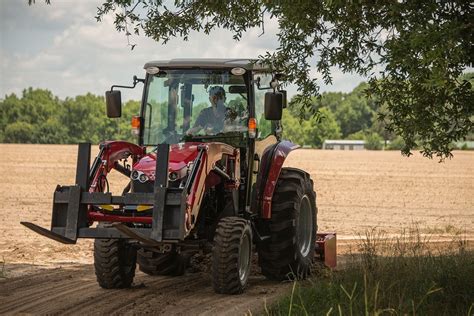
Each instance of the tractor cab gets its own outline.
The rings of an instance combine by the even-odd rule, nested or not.
[[[145,66],[146,74],[145,80],[134,78],[134,87],[139,82],[144,83],[142,106],[140,115],[135,119],[134,130],[139,136],[138,141],[140,145],[151,146],[161,143],[173,144],[195,140],[201,141],[223,139],[234,139],[234,141],[241,141],[243,146],[247,146],[246,141],[250,138],[262,139],[272,134],[278,134],[277,125],[270,122],[280,121],[282,109],[286,101],[286,91],[279,91],[277,76],[248,60],[203,60],[199,62],[186,60],[148,62]],[[121,112],[120,91],[114,90],[118,87],[131,88],[123,86],[112,86],[111,90],[106,92],[108,117],[119,117]],[[266,99],[268,104],[265,112]]]

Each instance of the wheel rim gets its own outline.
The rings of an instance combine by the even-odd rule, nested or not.
[[[251,249],[250,242],[250,238],[248,234],[244,233],[243,237],[242,237],[240,246],[239,265],[239,276],[241,283],[241,284],[245,284],[249,274],[250,262],[250,247]]]
[[[298,239],[297,239],[299,251],[303,257],[306,257],[309,253],[311,249],[311,243],[313,235],[312,223],[313,219],[312,218],[311,205],[308,196],[304,195],[301,202],[298,220],[298,228],[297,226],[298,231],[297,233]]]

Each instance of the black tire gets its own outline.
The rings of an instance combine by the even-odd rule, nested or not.
[[[316,194],[313,189],[313,182],[308,173],[298,169],[290,168],[282,168],[272,200],[272,215],[268,226],[271,237],[258,246],[258,252],[259,263],[263,275],[272,280],[303,279],[309,274],[314,255],[317,227]],[[303,220],[311,217],[311,220]]]
[[[239,217],[225,217],[219,221],[214,238],[214,243],[212,261],[212,279],[213,287],[216,293],[227,294],[239,294],[243,292],[247,285],[248,277],[250,272],[252,249],[252,233],[250,225],[248,221]]]
[[[189,256],[184,256],[173,251],[165,253],[159,253],[154,251],[148,250],[142,248],[138,251],[137,258],[137,262],[139,266],[139,270],[149,275],[161,275],[176,276],[183,275],[187,266],[189,262]]]
[[[131,286],[135,275],[136,263],[136,249],[131,246],[126,240],[116,239],[95,239],[94,246],[94,262],[95,272],[99,285],[103,288],[108,289],[127,288]]]

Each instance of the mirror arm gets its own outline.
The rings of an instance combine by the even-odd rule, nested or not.
[[[273,90],[273,93],[277,93],[276,92],[280,85],[277,78],[275,77],[277,76],[273,76],[271,83],[270,81],[270,86]]]
[[[281,78],[280,74],[275,74],[273,76],[269,86],[267,87],[261,86],[260,81],[260,77],[259,77],[255,80],[256,86],[258,90],[264,90],[273,89],[273,92],[275,92],[280,89],[278,88],[280,87],[279,78]]]
[[[113,91],[114,88],[123,88],[132,89],[136,87],[137,83],[142,82],[140,83],[145,83],[145,79],[140,79],[136,77],[138,76],[134,76],[133,79],[133,86],[131,86],[115,85],[111,86],[110,91]]]

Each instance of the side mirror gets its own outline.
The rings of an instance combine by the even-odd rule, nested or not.
[[[283,101],[282,106],[283,109],[287,108],[287,91],[285,90],[281,90],[278,92],[282,93],[283,97]]]
[[[110,90],[112,91],[106,91],[105,95],[106,97],[106,104],[107,116],[110,118],[116,118],[121,117],[121,109],[122,105],[121,100],[121,93],[120,91],[116,91]]]
[[[270,120],[281,120],[282,115],[283,103],[283,94],[280,92],[268,92],[266,93],[265,94],[265,100],[264,109],[265,119]]]

